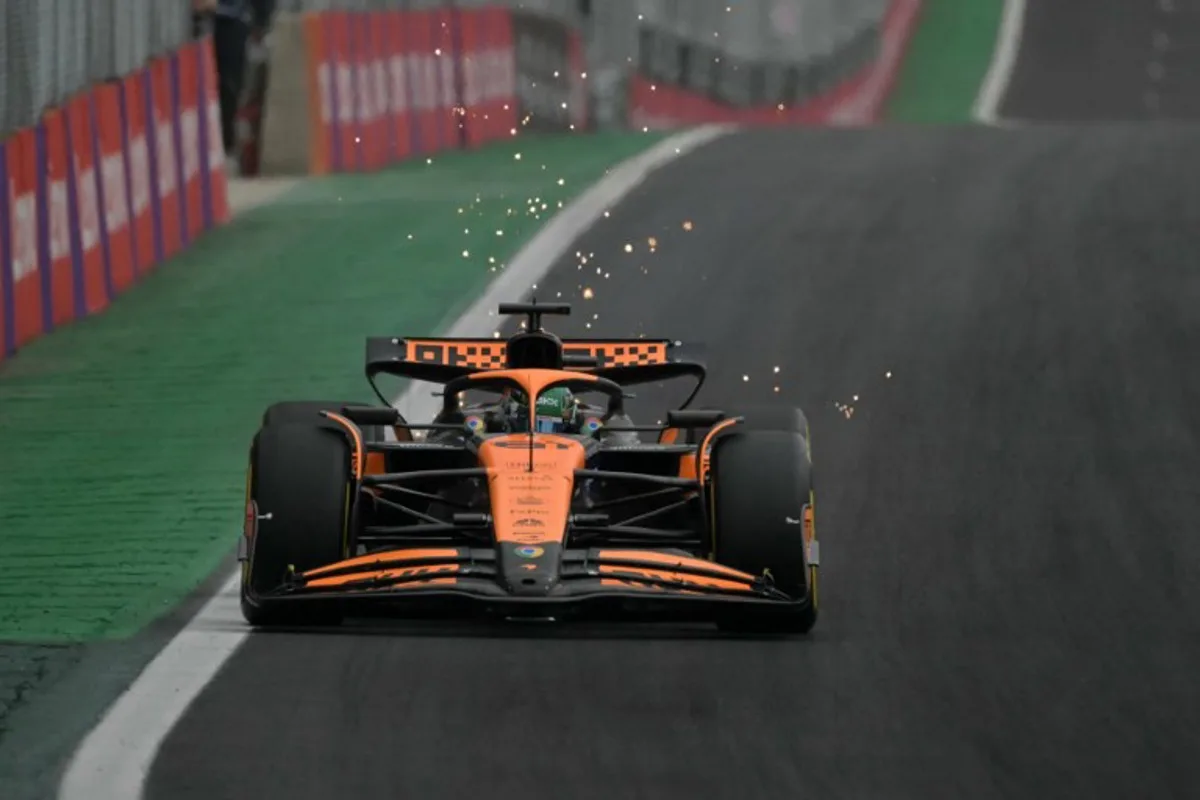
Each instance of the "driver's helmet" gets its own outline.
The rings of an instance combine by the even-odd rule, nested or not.
[[[544,433],[555,433],[572,432],[578,429],[578,402],[570,390],[563,387],[547,389],[539,395],[536,402],[534,431]],[[508,414],[511,429],[516,432],[528,431],[528,397],[523,391],[513,390],[508,396]]]

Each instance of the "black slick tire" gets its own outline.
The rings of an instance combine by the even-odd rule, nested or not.
[[[342,429],[339,424],[321,415],[322,410],[340,414],[344,407],[363,407],[364,403],[349,401],[283,401],[269,406],[264,413],[262,420],[263,427],[291,423],[309,423],[336,430]],[[385,439],[383,426],[366,426],[361,429],[365,442],[381,442]]]
[[[285,625],[336,624],[342,620],[340,611],[308,610],[305,603],[286,613],[274,606],[257,604],[252,596],[277,589],[285,580],[290,566],[298,573],[342,560],[353,547],[349,513],[353,485],[350,475],[351,449],[344,435],[314,422],[273,424],[260,429],[253,442],[248,493],[258,517],[243,574],[241,605],[245,620],[255,626]]]
[[[753,431],[784,431],[797,434],[807,439],[809,434],[807,420],[802,410],[794,406],[778,405],[748,405],[742,407],[736,415],[745,418],[740,430]]]
[[[751,404],[739,406],[736,413],[729,415],[743,418],[738,429],[744,431],[783,431],[795,433],[807,439],[809,435],[808,422],[802,410],[797,407],[774,404]],[[711,428],[688,430],[680,443],[699,444]]]
[[[789,595],[808,602],[780,608],[735,608],[717,622],[723,630],[754,633],[808,633],[818,616],[810,583],[804,528],[805,506],[810,502],[812,487],[806,440],[799,433],[782,430],[741,430],[720,435],[713,448],[711,472],[714,554],[717,562],[756,576],[768,571],[776,587]]]

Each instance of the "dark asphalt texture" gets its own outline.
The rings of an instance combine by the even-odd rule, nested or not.
[[[1200,0],[1028,0],[1019,60],[1001,110],[1002,118],[1021,121],[1090,122],[1141,120],[1200,120]]]
[[[34,663],[34,669],[7,673],[17,678],[9,683],[17,702],[11,703],[0,716],[0,800],[42,800],[55,797],[61,774],[81,741],[103,717],[109,707],[138,677],[143,668],[162,650],[223,584],[238,563],[232,551],[219,568],[176,608],[128,639],[67,645],[4,645],[0,650],[12,664],[19,664],[22,657]],[[20,650],[38,652],[40,657],[31,659]],[[0,657],[0,678],[7,677],[3,668],[5,659]]]
[[[367,797],[786,798],[970,798],[1193,797],[1200,788],[1200,541],[1197,536],[1200,412],[1197,232],[1200,198],[1184,165],[1196,163],[1195,131],[1182,128],[1132,126],[1118,129],[771,131],[738,134],[662,170],[574,248],[592,256],[583,268],[568,258],[538,292],[579,302],[566,334],[662,334],[707,342],[712,378],[702,404],[727,407],[771,397],[805,407],[811,418],[823,554],[822,617],[810,638],[790,641],[734,640],[696,631],[405,626],[384,632],[255,635],[207,688],[164,744],[147,783],[151,800]],[[644,391],[635,410],[651,418],[664,395]]]

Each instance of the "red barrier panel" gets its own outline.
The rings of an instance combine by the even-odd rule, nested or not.
[[[681,119],[675,93],[671,87],[659,85],[638,75],[631,77],[629,92],[630,114],[630,124],[636,129],[663,129],[675,127],[684,124]]]
[[[135,241],[135,267],[139,274],[153,269],[158,263],[156,247],[156,192],[152,181],[151,130],[147,123],[147,72],[141,70],[122,81],[122,104],[125,122],[125,144],[129,178],[129,191]]]
[[[630,121],[635,128],[662,129],[709,123],[723,123],[753,126],[769,126],[824,121],[845,98],[847,92],[859,85],[859,79],[850,82],[826,95],[795,109],[771,105],[748,108],[738,108],[715,101],[705,95],[672,85],[652,82],[636,75],[631,81],[630,96]]]
[[[416,110],[419,147],[418,152],[422,155],[434,154],[442,149],[440,110],[439,105],[440,93],[436,59],[432,34],[432,14],[427,11],[412,11],[404,15],[405,41],[410,60],[411,80],[414,91],[414,106]]]
[[[70,173],[70,201],[73,205],[72,212],[71,238],[73,255],[81,270],[85,304],[84,313],[91,314],[103,310],[110,301],[110,282],[101,239],[99,190],[93,145],[92,97],[90,93],[76,96],[66,106],[66,123],[69,131]]]
[[[9,269],[8,284],[11,288],[12,323],[5,322],[13,331],[11,347],[18,348],[43,332],[48,309],[48,299],[43,289],[39,252],[39,220],[40,212],[38,198],[39,171],[38,134],[34,129],[25,129],[11,136],[5,143],[5,159],[8,180],[6,184],[9,227],[9,260],[5,266]]]
[[[178,124],[184,198],[186,239],[191,242],[207,228],[203,186],[204,154],[201,143],[200,70],[201,53],[199,43],[190,43],[179,50],[174,64],[175,76],[175,102]]]
[[[229,221],[230,215],[224,146],[221,133],[218,83],[212,39],[210,35],[199,42],[200,64],[201,104],[205,119],[205,159],[202,167],[206,178],[206,223],[210,225],[220,225]]]
[[[373,126],[375,142],[374,148],[376,167],[383,168],[397,160],[397,145],[396,120],[392,102],[391,59],[392,51],[388,36],[389,30],[388,13],[380,11],[367,13],[366,34],[372,56],[371,72],[375,113],[377,117]]]
[[[499,96],[496,56],[489,28],[490,8],[459,12],[463,54],[461,62],[462,68],[463,102],[466,114],[466,146],[472,148],[482,146],[496,138],[500,119],[495,113],[495,103]]]
[[[699,93],[685,91],[679,100],[680,114],[684,122],[688,124],[701,124],[712,115],[719,112],[715,110],[715,106],[707,96]]]
[[[504,113],[502,108],[504,96],[504,55],[495,43],[492,28],[496,17],[492,9],[462,10],[459,15],[461,42],[460,56],[465,143],[467,147],[476,148],[503,136]]]
[[[310,111],[309,171],[314,174],[380,169],[405,158],[430,155],[447,148],[472,147],[513,135],[518,126],[517,78],[512,16],[507,9],[497,6],[478,9],[444,8],[409,11],[311,12],[302,17]],[[576,35],[571,42],[573,125],[578,129],[587,125],[588,109],[582,39]]]
[[[492,120],[490,140],[514,136],[518,127],[517,74],[512,17],[507,9],[499,7],[484,9],[483,25],[490,55],[489,60],[494,77],[491,83],[488,117]]]
[[[459,133],[462,146],[473,149],[486,142],[486,69],[487,48],[482,36],[480,11],[469,9],[460,9],[456,16],[458,43],[457,63],[460,92],[458,96]]]
[[[387,51],[384,36],[386,30],[384,12],[370,12],[363,14],[362,40],[367,60],[363,72],[364,94],[369,100],[366,122],[366,138],[371,167],[377,170],[389,166],[393,161],[389,91]]]
[[[366,27],[368,14],[362,13],[348,14],[348,36],[350,60],[353,70],[353,81],[355,98],[354,111],[357,124],[358,168],[364,171],[373,171],[376,167],[374,93],[371,81],[371,55]]]
[[[45,114],[42,121],[42,154],[45,170],[39,177],[39,268],[49,275],[50,327],[62,326],[82,315],[84,308],[81,281],[77,275],[71,247],[71,211],[68,192],[70,161],[70,147],[67,136],[65,113],[62,109],[52,109]],[[46,278],[43,276],[43,292],[46,288]]]
[[[499,109],[500,121],[498,137],[514,136],[520,116],[520,105],[517,101],[517,60],[515,36],[512,30],[512,16],[506,8],[495,8],[491,12],[494,19],[493,30],[497,34],[492,46],[498,54],[500,80],[499,85],[500,94],[497,104]]]
[[[9,211],[10,197],[7,156],[8,141],[0,139],[0,216],[0,362],[11,355],[15,348],[11,267],[12,261],[10,240],[12,236]]]
[[[333,171],[336,162],[334,129],[336,117],[336,108],[333,95],[335,70],[330,50],[328,16],[321,13],[308,13],[303,16],[303,31],[306,53],[307,85],[309,97],[311,139],[309,158],[310,172],[315,175],[325,175]]]
[[[159,208],[162,247],[161,254],[164,259],[172,257],[183,248],[183,218],[178,175],[179,166],[175,132],[175,118],[170,89],[170,61],[166,58],[159,58],[152,61],[149,68],[152,101],[151,120],[154,146],[153,150],[157,191],[155,198]]]
[[[335,67],[336,81],[334,91],[338,147],[335,163],[338,171],[351,172],[361,168],[360,157],[361,134],[357,118],[358,100],[357,70],[351,35],[351,12],[328,12],[331,38],[331,53]]]
[[[431,12],[432,24],[432,41],[437,72],[438,88],[437,110],[439,137],[442,148],[456,148],[460,146],[460,127],[462,120],[458,99],[459,71],[458,67],[459,49],[455,27],[456,12],[449,9],[440,8]]]
[[[106,84],[96,88],[95,99],[96,148],[100,177],[100,203],[107,261],[113,291],[120,294],[134,281],[134,244],[128,183],[126,150],[123,144],[120,87],[115,84]]]
[[[381,27],[388,61],[390,114],[392,118],[394,138],[394,158],[402,160],[413,155],[415,133],[413,116],[411,112],[410,65],[405,44],[405,12],[384,12],[384,21]]]

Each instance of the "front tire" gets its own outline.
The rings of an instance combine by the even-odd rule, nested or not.
[[[720,435],[714,446],[710,483],[715,561],[756,576],[768,572],[777,588],[803,603],[788,607],[738,610],[719,620],[722,630],[773,633],[807,633],[817,621],[817,610],[808,560],[805,533],[812,496],[812,482],[806,439],[798,433],[784,430],[738,430]]]
[[[744,421],[738,430],[759,431],[784,431],[794,433],[808,439],[809,433],[808,422],[802,410],[798,407],[774,404],[750,404],[742,407],[737,416],[743,417]]]
[[[351,449],[343,435],[316,422],[271,424],[261,429],[253,441],[247,505],[258,517],[244,567],[241,597],[242,614],[251,625],[304,624],[335,624],[341,621],[341,612],[298,615],[260,604],[255,596],[274,591],[285,581],[290,568],[299,573],[342,560],[354,549],[350,518],[354,487],[350,473]]]
[[[262,420],[263,427],[293,423],[302,423],[315,424],[333,430],[342,430],[340,424],[322,416],[320,412],[327,411],[340,415],[345,407],[365,407],[365,404],[348,401],[282,401],[269,406],[264,413]],[[381,442],[385,440],[384,430],[382,426],[365,426],[360,428],[365,442]]]

